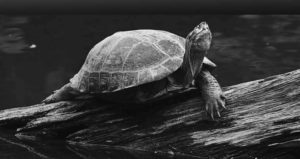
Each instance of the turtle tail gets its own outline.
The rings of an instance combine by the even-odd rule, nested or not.
[[[69,100],[75,97],[77,93],[76,92],[71,86],[69,82],[68,84],[65,85],[61,88],[57,90],[52,94],[42,101],[42,103],[51,103],[67,100]]]

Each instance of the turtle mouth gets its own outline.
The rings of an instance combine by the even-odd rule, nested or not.
[[[209,28],[209,27],[206,22],[201,22],[200,24],[196,26],[192,32],[193,37],[192,35],[191,39],[189,39],[191,44],[196,48],[202,50],[208,50],[210,47],[212,36],[211,32]]]
[[[210,31],[208,24],[206,22],[202,22],[194,28],[194,30],[197,34],[197,32],[201,32]]]

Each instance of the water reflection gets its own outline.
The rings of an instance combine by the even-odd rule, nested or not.
[[[203,19],[208,22],[213,33],[213,45],[209,55],[210,59],[217,63],[218,67],[215,74],[222,85],[224,86],[266,77],[272,75],[286,72],[299,68],[299,64],[300,56],[299,51],[300,47],[299,43],[300,39],[300,20],[299,16],[293,15],[273,15],[263,16],[257,15],[223,16],[179,15],[103,15],[99,16],[93,15],[55,16],[2,16],[0,20],[0,104],[0,109],[10,107],[34,104],[39,102],[46,96],[54,90],[60,87],[70,79],[80,68],[90,48],[95,44],[116,31],[138,29],[142,28],[166,30],[185,37],[187,32]]]
[[[23,49],[24,49],[28,48],[28,44],[26,44],[24,37],[23,38],[24,33],[22,29],[18,27],[24,24],[28,23],[28,17],[10,17],[0,16],[0,51],[1,53],[10,54],[15,54],[24,53]]]
[[[14,134],[5,130],[0,129],[0,158],[11,159],[25,158],[36,159],[155,159],[177,158],[182,159],[198,159],[199,157],[193,155],[180,152],[173,152],[172,150],[165,152],[159,150],[154,152],[150,151],[136,150],[125,147],[112,147],[97,145],[89,145],[83,146],[76,144],[69,143],[62,141],[55,140],[47,141],[37,139],[33,141],[29,140],[21,140],[10,134]]]

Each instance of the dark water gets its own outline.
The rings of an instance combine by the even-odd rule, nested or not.
[[[0,109],[29,105],[38,103],[51,92],[66,83],[79,69],[84,61],[87,54],[94,44],[117,31],[139,29],[144,28],[166,30],[185,37],[188,32],[201,21],[206,20],[213,33],[213,45],[208,57],[218,65],[215,74],[222,86],[226,86],[257,79],[294,70],[300,68],[300,15],[232,15],[228,16],[218,15],[211,16],[191,15],[83,15],[19,16],[0,16]],[[44,158],[23,147],[1,140],[0,141],[0,158],[10,158],[14,159],[23,156],[23,158]],[[50,146],[46,149],[52,149],[53,154],[65,153],[67,158],[80,157],[64,146],[60,149],[55,146]],[[56,158],[60,155],[52,155]]]

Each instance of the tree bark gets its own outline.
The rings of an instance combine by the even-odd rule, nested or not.
[[[223,88],[226,97],[227,109],[222,111],[222,117],[212,121],[204,111],[203,102],[199,97],[199,92],[195,90],[180,93],[174,97],[147,105],[118,105],[95,100],[87,100],[65,101],[49,104],[39,104],[31,106],[9,109],[0,111],[0,126],[16,131],[16,136],[22,139],[53,138],[63,139],[75,147],[77,152],[84,151],[89,147],[107,147],[126,150],[130,152],[135,151],[144,151],[174,156],[183,155],[192,157],[231,158],[284,158],[299,155],[300,139],[300,69],[291,72]],[[79,151],[77,146],[82,147]]]

